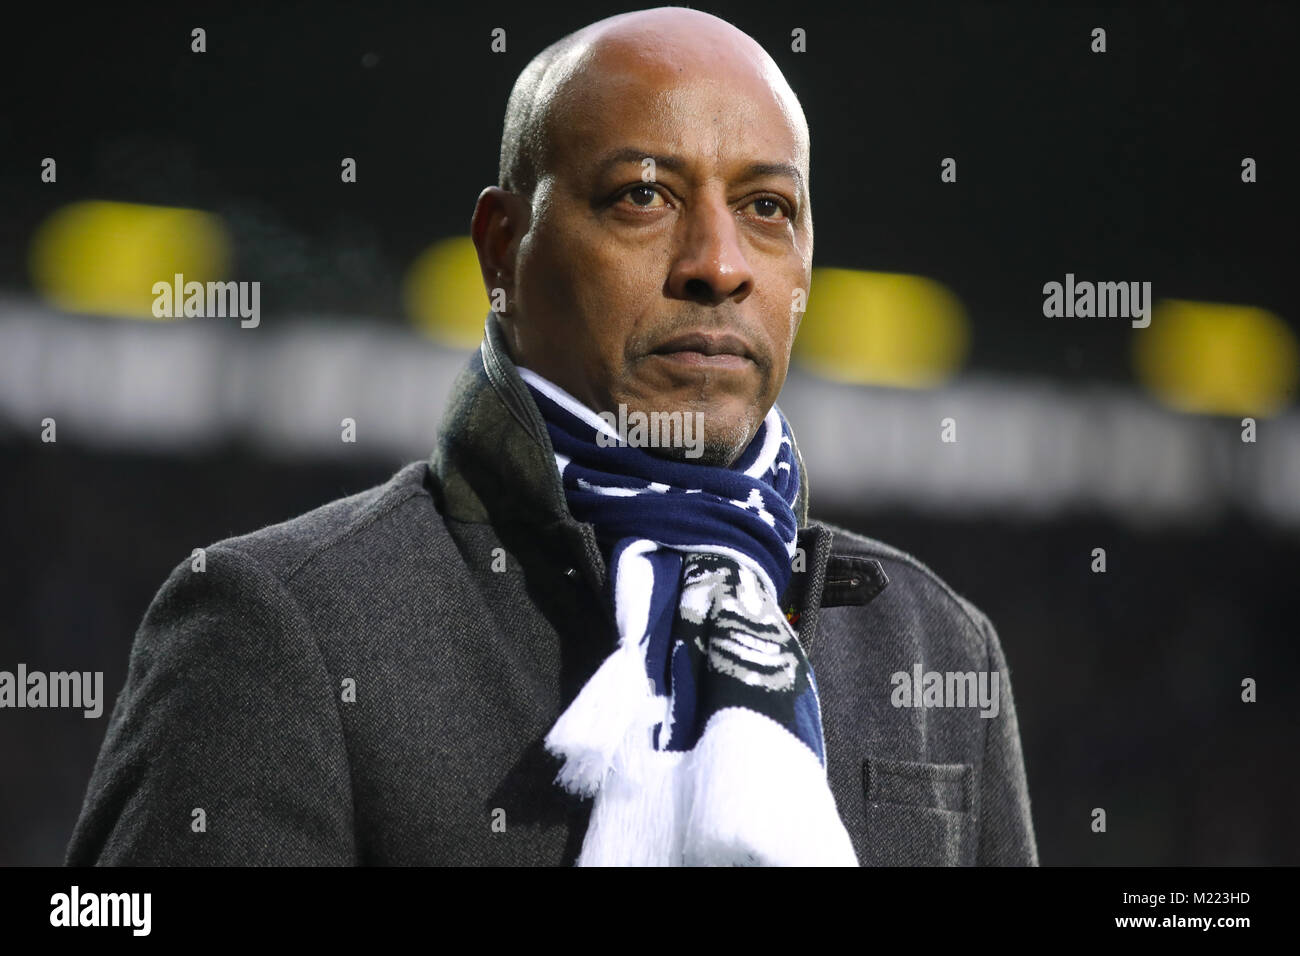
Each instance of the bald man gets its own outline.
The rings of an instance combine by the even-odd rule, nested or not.
[[[159,591],[143,621],[67,857],[69,864],[1036,865],[1037,855],[1009,670],[990,620],[907,553],[808,518],[808,480],[793,431],[777,405],[809,280],[813,247],[808,128],[797,99],[762,47],[728,23],[695,10],[662,8],[607,18],[556,42],[525,67],[508,99],[498,183],[478,196],[471,227],[490,304],[483,343],[459,378],[431,460],[410,463],[385,484],[284,523],[210,545],[203,571],[183,560]]]

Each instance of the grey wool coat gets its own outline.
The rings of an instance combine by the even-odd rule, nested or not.
[[[187,558],[171,572],[144,615],[66,856],[68,865],[567,865],[579,854],[591,805],[553,783],[558,764],[541,743],[555,720],[614,646],[614,625],[604,592],[606,569],[592,528],[570,516],[543,422],[490,317],[486,337],[460,377],[432,457],[403,466],[387,483],[270,527],[210,545],[202,572]],[[881,543],[808,518],[804,492],[796,506],[805,561],[783,597],[818,679],[831,791],[862,865],[1037,865],[1037,851],[1008,666],[991,622],[913,557]],[[997,715],[973,706],[905,706],[890,675],[930,672],[997,673]]]

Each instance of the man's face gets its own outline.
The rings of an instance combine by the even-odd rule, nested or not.
[[[552,113],[550,162],[539,173],[530,226],[518,245],[511,330],[516,360],[561,386],[596,411],[703,413],[705,463],[730,464],[748,444],[782,387],[810,276],[813,235],[807,188],[807,147],[796,118],[745,53],[673,49],[669,54],[637,42],[602,45]],[[681,457],[682,449],[659,452]]]

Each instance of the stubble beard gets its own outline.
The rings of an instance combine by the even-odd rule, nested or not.
[[[695,450],[682,444],[656,447],[646,447],[646,451],[658,457],[681,463],[728,468],[741,456],[757,432],[757,427],[751,428],[751,421],[748,417],[725,428],[709,428],[707,414],[704,420],[704,441],[700,444],[698,457],[692,457],[691,453]]]

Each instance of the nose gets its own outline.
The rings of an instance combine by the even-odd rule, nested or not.
[[[710,197],[692,204],[682,222],[679,245],[668,278],[668,292],[672,297],[708,305],[717,305],[729,299],[740,302],[754,290],[754,276],[741,247],[735,215],[722,197]]]

